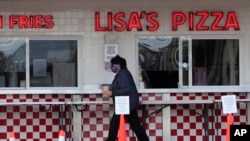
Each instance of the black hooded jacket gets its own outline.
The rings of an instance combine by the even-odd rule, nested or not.
[[[116,96],[129,96],[130,110],[131,111],[137,108],[139,103],[139,97],[137,89],[133,78],[131,74],[127,68],[125,67],[126,68],[121,68],[119,72],[116,75],[113,81],[112,80],[111,89],[113,98],[113,102],[115,103],[114,98]]]

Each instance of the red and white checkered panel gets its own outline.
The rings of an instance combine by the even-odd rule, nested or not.
[[[48,105],[38,106],[40,105],[27,106],[21,105],[23,106],[0,106],[0,122],[1,126],[0,131],[0,140],[8,140],[9,136],[9,133],[13,131],[15,134],[16,140],[21,141],[53,141],[58,139],[59,127],[59,109],[58,105],[53,105],[49,111],[44,111],[49,109],[51,107]],[[0,102],[32,102],[37,101],[41,102],[48,101],[60,101],[71,100],[71,95],[43,95],[45,94],[37,95],[33,94],[23,95],[13,94],[15,95],[0,95]],[[70,117],[65,119],[65,124],[69,124],[61,127],[70,130],[72,129],[71,118]],[[66,131],[66,137],[71,140],[71,131]],[[67,111],[68,110],[72,109],[66,107]]]
[[[171,106],[171,141],[198,141],[202,140],[206,141],[208,135],[209,140],[221,141],[225,140],[227,119],[227,115],[222,114],[222,109],[221,104],[208,104],[208,120],[209,124],[208,129],[204,121],[204,109],[203,105],[199,104],[189,105],[175,105]],[[176,94],[171,94],[171,99],[178,100],[209,100],[207,99],[218,100],[223,95],[227,95],[224,93],[207,93],[200,94],[202,93],[190,94],[186,93],[182,94]],[[238,103],[237,106],[239,112],[233,115],[234,124],[246,124],[247,120],[246,115],[246,103]],[[242,99],[246,98],[246,95],[237,93],[237,99]]]
[[[162,110],[158,110],[162,107],[159,105],[155,106],[151,105],[146,107],[146,115],[148,115],[148,117],[146,119],[146,131],[149,136],[150,141],[161,141],[163,140],[162,136],[163,136],[162,128],[163,130],[162,123]],[[153,100],[157,101],[158,100],[162,100],[162,95],[160,94],[154,94],[148,93],[150,94],[141,94],[141,97],[140,97],[142,101]],[[141,113],[141,110],[140,111]]]
[[[215,117],[214,124],[215,130],[214,128],[215,135],[214,133],[216,141],[222,141],[226,140],[226,136],[227,119],[227,115],[224,114],[222,110],[222,105],[223,104],[219,103],[214,107],[216,108],[215,113]],[[234,113],[233,116],[233,124],[239,125],[239,124],[243,125],[247,124],[247,103],[243,102],[238,102],[237,105],[237,113]],[[242,98],[242,96],[238,96],[238,98]]]
[[[205,126],[203,123],[204,120],[202,116],[203,114],[203,109],[201,106],[193,105],[174,105],[172,106],[171,107],[171,141],[193,141],[194,138],[196,138],[195,140],[199,141],[200,140],[205,140],[204,138]]]
[[[52,110],[48,105],[39,106],[36,105],[32,106],[0,106],[0,126],[1,124],[0,133],[0,140],[7,140],[11,131],[16,132],[16,139],[20,141],[53,141],[58,139],[58,133],[60,129],[65,129],[67,141],[73,141],[72,137],[73,129],[72,121],[73,117],[72,112],[73,107],[69,105],[65,107],[66,113],[59,113],[60,107],[57,105],[52,106]],[[209,136],[209,140],[221,141],[225,140],[227,116],[222,113],[221,103],[217,104],[208,104],[209,111],[208,112],[209,116],[208,117],[209,125],[208,130],[204,121],[204,108],[202,104],[185,105],[171,105],[171,141],[195,141],[206,140],[206,132]],[[86,111],[82,111],[82,141],[102,141],[107,137],[108,133],[110,119],[112,116],[114,109],[113,104],[106,104],[102,105],[88,105]],[[149,134],[150,141],[163,141],[162,120],[162,110],[156,111],[162,107],[160,106],[147,106],[147,115],[151,115],[146,120],[146,129],[148,136]],[[10,102],[59,101],[71,101],[71,95],[56,95],[58,94],[48,95],[43,94],[37,95],[33,94],[21,95],[16,94],[14,95],[0,95],[0,102]],[[189,93],[179,94],[171,93],[171,99],[178,100],[199,100],[218,99],[226,93],[202,93],[191,94]],[[246,118],[246,103],[237,103],[238,113],[234,114],[233,117],[234,124],[246,124],[247,119]],[[83,94],[82,100],[92,101],[105,100],[111,100],[111,98],[103,98],[101,94]],[[141,94],[141,100],[162,100],[161,94]],[[126,124],[127,134],[127,140],[136,141],[136,137],[130,128],[128,123]],[[240,99],[246,98],[246,94],[237,94],[237,98]],[[141,105],[139,108],[139,117],[142,118]],[[64,120],[62,124],[58,117],[62,116]],[[86,108],[84,104],[83,108]]]
[[[86,141],[103,141],[104,138],[107,138],[108,134],[109,126],[111,117],[112,117],[114,111],[114,107],[113,104],[107,104],[103,105],[90,105],[88,111],[84,111],[82,115],[83,121],[83,140]],[[148,134],[151,141],[158,141],[162,140],[162,116],[161,111],[159,111],[154,114],[148,118],[147,117],[146,124],[146,128],[147,134]],[[98,101],[99,100],[111,100],[111,98],[103,98],[102,95],[83,95],[83,99],[82,100]],[[136,137],[134,133],[132,131],[128,123],[126,121],[127,136],[127,140],[132,141],[136,141]],[[148,99],[152,100],[161,99],[161,95],[151,94],[144,94],[140,97],[143,99]],[[149,114],[155,111],[157,107],[153,106],[149,106],[147,110],[148,114]],[[138,112],[140,120],[142,120],[142,118],[141,107],[140,106]]]

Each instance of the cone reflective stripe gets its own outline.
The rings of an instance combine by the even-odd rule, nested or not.
[[[230,125],[234,124],[233,123],[232,117],[232,113],[229,113],[227,116],[227,123],[226,136],[226,141],[230,141]]]
[[[126,141],[126,130],[125,127],[126,129],[125,124],[124,115],[122,114],[121,113],[120,118],[119,132],[118,137],[118,141]]]
[[[58,141],[65,141],[65,134],[64,130],[60,130],[59,135]]]
[[[15,141],[15,133],[14,132],[10,132],[10,136],[9,141]]]

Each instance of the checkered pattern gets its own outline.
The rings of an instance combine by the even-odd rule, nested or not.
[[[15,136],[17,140],[22,141],[54,141],[58,139],[59,128],[66,130],[66,138],[72,140],[71,133],[72,128],[71,121],[71,117],[65,117],[71,114],[66,115],[58,112],[59,110],[59,105],[53,105],[50,110],[50,105],[41,105],[43,106],[35,105],[32,106],[1,106],[0,109],[1,114],[0,115],[0,122],[1,126],[0,131],[0,140],[8,140],[10,132],[15,132]],[[71,95],[44,95],[46,94],[34,95],[30,94],[26,95],[21,95],[15,94],[13,95],[0,95],[0,102],[29,102],[42,101],[40,102],[49,101],[60,101],[71,100]],[[58,126],[60,125],[59,114],[64,117],[64,125]],[[73,109],[69,107],[65,107],[66,111],[67,110]],[[49,111],[44,111],[49,109]]]
[[[205,132],[207,131],[209,136],[209,140],[221,141],[225,140],[226,131],[227,115],[222,114],[222,107],[220,102],[218,105],[210,104],[208,106],[209,109],[208,114],[209,127],[207,129],[204,123],[204,119],[203,117],[204,113],[203,109],[203,105],[199,104],[189,105],[175,105],[171,106],[171,141],[195,141],[206,140]],[[209,100],[207,99],[218,100],[223,95],[227,95],[224,93],[202,93],[190,94],[186,93],[182,94],[176,94],[171,94],[171,99],[178,100]],[[233,115],[234,124],[246,124],[247,120],[246,115],[246,103],[237,103],[237,107],[239,111],[238,113]],[[247,98],[245,94],[236,93],[237,99],[242,99]]]
[[[111,105],[107,104],[104,104],[106,105],[89,105],[87,111],[83,111],[82,114],[82,130],[83,136],[82,140],[87,141],[99,141],[97,140],[103,141],[103,137],[107,137],[109,125],[109,119],[113,110],[113,106],[109,107]],[[82,95],[84,96],[83,100],[88,100],[93,101],[102,99],[102,96],[100,95]],[[106,99],[104,100],[108,100],[110,99]]]
[[[58,105],[54,105],[49,111],[44,111],[49,109],[48,105],[39,106],[33,105],[35,106],[0,106],[0,122],[1,126],[0,131],[0,140],[7,140],[11,131],[15,131],[17,140],[24,141],[54,141],[58,140],[58,133],[60,129],[65,129],[67,141],[73,141],[72,136],[73,130],[72,119],[73,107],[69,106],[63,107],[67,112],[67,114],[63,112],[59,114],[60,108]],[[205,129],[203,114],[204,116],[203,106],[200,104],[189,105],[183,104],[185,105],[171,105],[171,141],[195,141],[206,140],[205,133]],[[88,105],[86,111],[82,111],[82,141],[102,141],[107,137],[108,133],[110,118],[112,116],[114,109],[113,104],[106,104],[102,105]],[[209,123],[208,132],[209,136],[209,140],[220,141],[226,140],[225,139],[227,116],[222,113],[221,103],[217,104],[218,105],[209,104],[209,115],[208,119]],[[163,141],[162,111],[154,112],[161,107],[152,105],[147,107],[147,115],[151,114],[146,120],[146,129],[148,136],[149,134],[150,141]],[[0,95],[0,102],[14,102],[57,101],[70,101],[72,95],[63,95],[51,94],[53,95],[42,94],[38,95],[32,94],[21,95],[16,94],[12,95]],[[221,95],[226,95],[226,93],[194,93],[196,94],[187,93],[179,94],[171,93],[171,99],[176,100],[197,100],[220,99]],[[246,103],[238,103],[238,113],[233,115],[234,124],[246,124],[247,119],[246,116]],[[105,100],[112,100],[109,98],[103,98],[101,94],[82,94],[82,100],[92,101]],[[162,95],[149,93],[150,94],[140,94],[140,100],[162,100]],[[127,140],[131,141],[135,141],[137,140],[134,134],[130,128],[129,124],[126,124],[127,134]],[[242,99],[246,98],[246,94],[241,94],[237,93],[237,98]],[[58,116],[62,116],[65,120],[61,124]],[[138,111],[140,119],[142,115],[140,106]],[[84,104],[82,108],[86,108]]]
[[[113,104],[106,104],[104,105],[90,105],[88,111],[83,112],[82,116],[83,120],[83,140],[86,141],[101,141],[108,136],[109,124],[111,116],[112,117],[114,109]],[[162,140],[162,115],[161,111],[160,111],[147,118],[146,124],[146,129],[148,136],[149,134],[150,141],[158,141]],[[82,100],[83,100],[89,101],[88,100],[92,101],[99,100],[110,100],[112,99],[103,98],[102,95],[88,95],[84,94]],[[159,94],[141,94],[141,99],[146,100],[154,100],[158,99],[161,100],[161,95]],[[127,135],[127,140],[131,141],[135,141],[136,140],[136,136],[135,135],[132,131],[128,123],[126,123]],[[147,110],[147,114],[149,114],[155,111],[155,110],[159,108],[155,106],[149,106]],[[142,118],[141,107],[140,106],[138,112],[140,120],[142,120]]]
[[[162,138],[163,134],[162,129],[163,129],[162,124],[162,111],[157,109],[160,109],[161,107],[160,105],[156,106],[152,105],[147,106],[146,115],[150,115],[146,120],[146,131],[149,137],[150,141],[160,141],[164,140]],[[154,94],[148,93],[150,94],[141,94],[141,100],[145,101],[150,100],[162,100],[162,95],[160,94]],[[140,111],[141,113],[141,110]]]

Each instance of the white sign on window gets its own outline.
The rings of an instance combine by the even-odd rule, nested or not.
[[[129,102],[129,96],[115,96],[115,111],[116,115],[125,114],[123,115],[127,114],[131,113],[128,111],[130,111]]]
[[[47,60],[45,59],[34,59],[33,62],[33,76],[36,77],[46,77],[47,75],[47,69],[46,71],[47,67]]]

